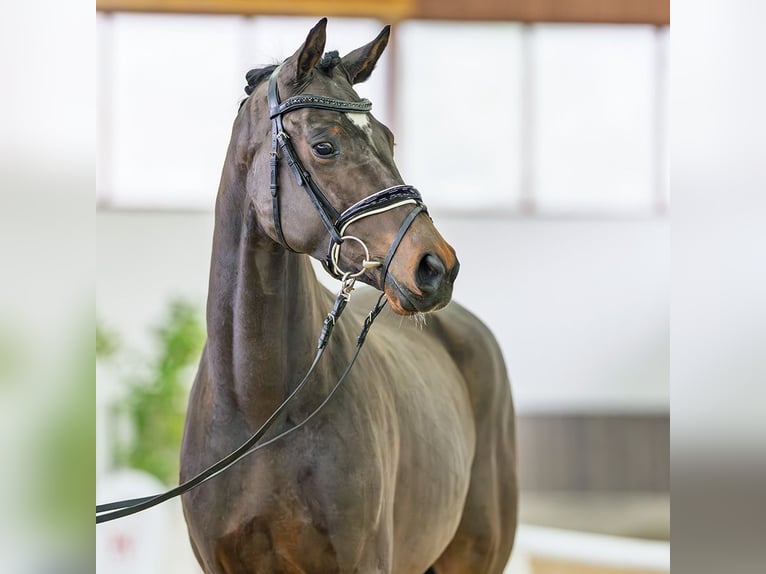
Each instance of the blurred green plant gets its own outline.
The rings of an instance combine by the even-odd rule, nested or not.
[[[173,300],[170,304],[164,320],[151,331],[157,349],[155,356],[148,361],[148,369],[144,375],[126,377],[122,381],[127,387],[125,397],[113,407],[113,414],[127,422],[128,433],[114,433],[113,442],[114,463],[118,466],[125,466],[143,470],[155,476],[168,485],[177,484],[179,450],[182,437],[190,377],[189,369],[198,362],[205,340],[205,332],[199,309],[187,301]],[[97,332],[97,351],[103,357],[114,356],[118,349],[113,336],[102,329],[100,340]]]
[[[54,400],[55,408],[47,407],[39,425],[35,425],[33,459],[34,477],[29,480],[34,494],[32,504],[36,508],[45,530],[68,536],[77,535],[85,543],[90,544],[92,540],[92,515],[90,510],[96,485],[93,440],[96,431],[95,412],[92,405],[96,384],[96,375],[93,367],[95,358],[92,344],[93,330],[93,321],[92,317],[76,329],[76,334],[67,345],[71,348],[70,358],[65,364],[59,366],[59,377],[48,391],[56,396]]]
[[[95,346],[96,359],[103,359],[111,357],[116,353],[119,347],[119,340],[116,334],[102,325],[100,321],[96,321]]]

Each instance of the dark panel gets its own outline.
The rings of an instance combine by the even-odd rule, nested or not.
[[[669,490],[669,415],[581,415],[551,414],[531,415],[518,415],[517,423],[520,485],[522,490],[535,491],[625,492],[646,491],[660,492]]]

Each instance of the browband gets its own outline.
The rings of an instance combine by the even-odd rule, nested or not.
[[[372,107],[372,103],[367,99],[363,99],[357,102],[341,100],[324,96],[309,94],[301,94],[289,98],[275,107],[272,107],[270,101],[270,118],[273,119],[277,116],[288,112],[294,109],[305,108],[312,108],[343,112],[354,112],[365,113],[370,111]]]

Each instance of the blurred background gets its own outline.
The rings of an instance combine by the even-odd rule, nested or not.
[[[404,179],[420,189],[441,232],[457,251],[462,266],[454,297],[491,326],[504,352],[517,408],[522,525],[508,573],[669,572],[669,318],[668,133],[669,9],[667,1],[557,2],[478,0],[468,3],[432,0],[274,2],[259,0],[233,2],[97,0],[97,406],[97,493],[100,501],[155,492],[173,484],[183,410],[204,337],[204,316],[215,196],[232,123],[242,96],[245,71],[292,55],[320,16],[329,16],[327,48],[347,52],[371,40],[385,23],[393,26],[391,42],[372,77],[357,90],[374,102],[373,113],[397,135],[396,159]],[[177,504],[96,529],[98,569],[104,572],[196,572]],[[161,535],[174,541],[165,550]]]

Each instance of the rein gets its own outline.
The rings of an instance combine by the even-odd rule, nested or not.
[[[268,101],[272,123],[272,148],[270,161],[272,202],[275,230],[279,241],[286,250],[293,251],[286,242],[281,223],[278,178],[278,161],[284,156],[299,185],[304,188],[330,236],[328,253],[322,264],[326,271],[343,282],[333,306],[324,321],[318,341],[316,354],[308,370],[298,385],[249,439],[231,453],[183,483],[159,495],[117,501],[96,506],[96,524],[103,523],[140,512],[187,492],[218,475],[245,457],[271,444],[304,426],[331,400],[355,364],[372,324],[386,304],[385,293],[381,293],[376,304],[365,319],[357,341],[355,352],[337,382],[325,399],[303,421],[262,443],[256,444],[302,389],[314,371],[326,349],[337,321],[346,307],[357,279],[368,270],[380,267],[380,290],[384,289],[389,266],[398,247],[415,218],[421,212],[428,213],[420,194],[412,185],[397,185],[377,192],[352,205],[341,213],[336,210],[319,188],[296,154],[289,137],[284,130],[282,116],[291,111],[303,108],[313,108],[341,112],[369,113],[372,103],[364,98],[357,102],[345,101],[319,95],[299,94],[280,103],[277,86],[278,66],[269,78]],[[350,225],[364,218],[386,212],[404,205],[414,206],[404,220],[383,262],[373,261],[366,245],[360,238],[344,234]],[[364,250],[364,258],[360,269],[355,272],[344,271],[339,265],[340,247],[346,239],[358,242]]]
[[[342,289],[331,311],[325,320],[317,345],[317,351],[311,365],[299,384],[250,438],[234,451],[185,482],[161,494],[140,498],[128,499],[96,506],[96,524],[106,522],[141,512],[189,491],[218,475],[247,456],[273,443],[304,426],[326,405],[340,387],[356,361],[372,324],[387,303],[382,293],[375,306],[365,319],[357,341],[355,352],[344,371],[329,394],[312,413],[301,422],[261,444],[256,444],[305,385],[321,359],[338,318],[345,308],[353,286],[353,282],[350,289]]]

